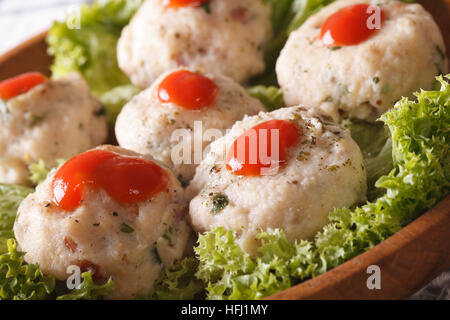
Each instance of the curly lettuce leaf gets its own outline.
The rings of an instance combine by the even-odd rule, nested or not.
[[[450,136],[450,85],[441,77],[437,77],[442,86],[441,91],[423,91],[416,93],[417,101],[412,101],[405,98],[399,101],[394,108],[381,118],[389,128],[392,139],[394,169],[387,175],[380,178],[376,183],[376,187],[385,189],[386,193],[375,201],[367,204],[354,210],[342,209],[337,210],[331,214],[330,218],[333,222],[325,227],[324,231],[317,236],[315,244],[320,255],[328,270],[372,247],[401,229],[443,198],[450,192],[450,157],[448,147]]]
[[[375,184],[377,188],[386,190],[384,194],[374,201],[353,209],[344,208],[336,210],[330,214],[329,223],[318,233],[313,241],[289,243],[281,230],[270,230],[259,235],[261,243],[258,256],[253,258],[241,250],[235,240],[235,234],[222,228],[217,228],[200,236],[195,252],[200,262],[196,276],[207,284],[207,299],[258,299],[287,288],[301,281],[321,274],[371,248],[389,237],[412,221],[450,193],[450,156],[448,147],[450,139],[450,86],[442,76],[437,78],[441,85],[440,91],[423,91],[416,93],[417,101],[401,99],[393,109],[380,118],[388,127],[392,143],[393,169],[386,175],[381,177]],[[385,141],[380,138],[377,150]]]
[[[34,164],[29,165],[30,178],[29,178],[31,182],[35,185],[37,185],[43,182],[46,178],[49,173],[53,168],[46,165],[46,163],[42,160],[40,160],[36,163],[32,163]],[[64,163],[66,160],[61,159],[57,159],[58,166]]]
[[[283,97],[283,93],[280,88],[272,86],[267,87],[267,86],[258,85],[258,86],[249,87],[247,90],[248,93],[255,98],[261,101],[268,111],[272,111],[281,108],[285,107]]]
[[[312,246],[308,241],[297,242],[293,244],[288,241],[281,230],[270,230],[257,235],[261,243],[258,257],[252,258],[235,243],[235,233],[220,227],[200,236],[198,245],[195,251],[200,260],[199,269],[196,276],[208,284],[206,289],[208,293],[207,299],[217,300],[260,299],[288,288],[310,274],[317,267],[312,263],[314,255],[311,250]]]
[[[119,114],[122,109],[122,107],[136,95],[140,92],[140,89],[131,84],[124,85],[118,86],[104,93],[100,98],[101,102],[105,107],[107,111],[107,115],[111,125],[115,120]]]
[[[44,275],[37,265],[33,264],[26,264],[23,259],[24,253],[17,251],[17,241],[10,238],[7,242],[7,249],[6,253],[0,255],[0,300],[50,300],[55,298],[56,294],[55,290],[57,282],[53,276]],[[114,291],[114,284],[111,278],[105,285],[98,285],[93,282],[91,272],[86,272],[82,274],[83,280],[79,288],[57,297],[57,300],[95,300],[104,298],[106,296],[110,296]],[[58,282],[62,287],[62,282]]]
[[[166,268],[155,283],[154,290],[150,298],[160,300],[191,300],[193,299],[204,290],[204,283],[199,279],[194,276],[198,268],[199,261],[195,257],[190,257],[182,260],[169,268]]]
[[[34,185],[38,185],[39,184],[45,180],[50,170],[46,165],[44,161],[40,160],[36,163],[32,163],[34,164],[29,165],[28,170],[29,168],[30,175],[29,179]]]
[[[392,152],[392,142],[388,129],[381,123],[370,123],[365,121],[345,119],[342,124],[345,128],[349,129],[352,137],[360,148],[363,156],[367,175],[368,193],[368,200],[374,200],[384,193],[382,189],[377,189],[375,186],[376,181],[382,176],[388,174],[393,169]]]
[[[55,295],[55,280],[53,277],[44,275],[36,264],[26,264],[23,259],[24,253],[17,251],[17,242],[13,239],[14,235],[13,229],[18,207],[25,197],[33,191],[33,189],[21,186],[17,186],[0,184],[0,300],[9,300],[54,299]],[[111,294],[114,289],[114,286],[111,279],[106,285],[99,286],[92,282],[91,273],[83,273],[83,281],[80,288],[66,294],[58,299],[97,299]],[[46,175],[45,166],[41,163],[38,167]]]
[[[0,249],[0,253],[3,253],[7,251],[6,240],[14,237],[13,228],[14,223],[18,207],[25,197],[33,191],[31,188],[20,186],[16,186],[10,185],[0,184]]]
[[[110,0],[106,1],[97,1],[91,5],[85,5],[81,6],[80,28],[71,28],[70,21],[62,22],[55,22],[48,34],[47,39],[50,54],[54,56],[54,63],[51,69],[55,78],[71,72],[80,72],[87,82],[91,91],[105,106],[109,122],[113,123],[120,109],[132,96],[137,89],[126,91],[127,95],[122,91],[111,105],[111,90],[123,86],[132,86],[126,75],[119,69],[116,56],[116,46],[122,30],[143,2],[143,0]]]
[[[36,265],[30,264],[24,264],[23,257],[24,254],[17,251],[17,243],[13,238],[7,241],[8,252],[7,253],[0,255],[0,300],[40,300],[48,298],[54,289],[55,287],[55,278],[43,275],[42,273]]]
[[[197,277],[207,283],[210,281],[217,281],[222,278],[225,270],[233,276],[237,276],[241,273],[247,273],[255,268],[254,262],[249,255],[245,254],[235,241],[234,234],[220,227],[214,232],[208,232],[199,236],[198,244],[194,249],[197,257],[201,257],[200,262],[199,270],[196,274]]]
[[[84,272],[82,275],[83,281],[78,288],[74,290],[67,294],[59,296],[55,299],[60,300],[100,300],[107,296],[111,296],[114,292],[115,286],[111,277],[105,284],[98,285],[93,281],[91,272]]]
[[[284,233],[279,229],[263,232],[258,235],[261,245],[258,250],[259,256],[252,258],[239,247],[235,241],[235,232],[219,227],[200,236],[198,246],[194,249],[200,261],[199,268],[196,276],[208,284],[206,288],[207,293],[207,299],[216,300],[236,300],[240,299],[253,300],[260,299],[286,289],[308,277],[318,269],[311,243],[306,241],[291,243],[287,240]]]
[[[397,167],[389,175],[381,178],[377,181],[376,186],[387,190],[385,202],[389,202],[394,199],[404,200],[398,205],[404,205],[403,212],[403,225],[417,216],[417,214],[430,207],[450,192],[450,156],[449,152],[450,132],[450,85],[442,76],[436,78],[441,84],[441,89],[437,91],[422,91],[415,94],[417,102],[404,98],[397,103],[394,109],[381,117],[382,121],[388,126],[392,136],[393,152],[393,160]],[[446,79],[450,81],[450,75],[446,75]]]

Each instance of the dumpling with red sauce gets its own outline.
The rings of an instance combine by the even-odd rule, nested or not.
[[[30,185],[28,166],[43,160],[48,167],[55,167],[58,163],[57,159],[67,159],[79,153],[95,147],[105,142],[108,134],[106,117],[102,105],[90,94],[86,81],[76,72],[57,79],[48,79],[40,73],[30,72],[0,82],[0,183]]]
[[[202,159],[203,154],[212,140],[223,135],[236,121],[240,120],[246,115],[256,115],[265,108],[260,101],[250,96],[242,86],[228,77],[218,75],[195,72],[184,68],[180,68],[161,75],[153,85],[142,92],[124,106],[116,122],[115,133],[120,146],[144,154],[149,154],[157,160],[162,162],[173,171],[178,178],[185,182],[190,181],[194,175],[196,167]]]
[[[365,200],[366,192],[366,176],[361,151],[348,132],[340,126],[329,122],[324,118],[308,112],[303,107],[291,107],[246,118],[234,125],[229,133],[212,144],[210,152],[197,169],[196,174],[187,191],[187,197],[192,199],[190,203],[189,217],[194,230],[198,232],[205,232],[217,227],[223,227],[236,232],[237,240],[242,249],[252,254],[256,253],[258,243],[257,236],[260,232],[278,228],[284,231],[289,241],[312,238],[328,221],[328,216],[332,209],[353,206]]]
[[[435,76],[447,72],[448,68],[445,44],[440,30],[430,13],[417,3],[409,3],[393,0],[343,0],[334,2],[309,18],[300,28],[290,34],[289,38],[277,61],[276,70],[279,83],[283,91],[285,103],[289,106],[302,105],[328,114],[337,121],[347,117],[373,121],[390,109],[404,96],[409,97],[414,92],[421,89],[431,90],[435,83]]]
[[[103,283],[112,277],[115,287],[114,295],[106,298],[123,299],[132,299],[149,294],[160,272],[182,258],[192,231],[186,221],[182,187],[170,170],[160,165],[151,158],[118,147],[103,146],[78,155],[50,173],[46,180],[37,187],[36,191],[28,196],[19,207],[14,231],[20,250],[26,253],[24,258],[27,263],[37,264],[44,274],[49,274],[60,280],[66,280],[70,275],[67,271],[69,266],[78,266],[82,272],[91,271],[96,282]]]
[[[162,74],[175,68],[184,67],[204,72],[228,76],[240,83],[246,82],[250,78],[263,72],[265,68],[264,56],[264,49],[272,34],[271,23],[271,9],[268,2],[261,0],[187,0],[183,1],[175,0],[146,0],[128,25],[123,30],[117,48],[118,62],[120,67],[130,78],[133,83],[144,88],[148,87]]]

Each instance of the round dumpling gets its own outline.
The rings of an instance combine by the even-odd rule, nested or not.
[[[27,92],[2,102],[0,99],[0,183],[17,184],[29,184],[29,175],[28,166],[41,160],[45,161],[46,165],[52,167],[57,166],[57,159],[67,159],[79,153],[104,143],[107,137],[107,123],[102,107],[90,94],[86,83],[80,75],[74,73],[56,80],[48,80],[36,86]]]
[[[203,151],[215,137],[220,136],[237,121],[242,119],[246,115],[255,115],[264,110],[263,106],[260,101],[249,96],[243,87],[229,78],[222,76],[205,76],[183,69],[179,69],[163,75],[149,88],[140,93],[123,108],[116,122],[116,136],[120,146],[144,154],[149,154],[172,169],[178,178],[187,182],[194,176],[195,169],[202,159]],[[181,84],[177,87],[171,86],[173,82]],[[173,89],[168,94],[166,87]],[[171,94],[172,99],[168,99]]]
[[[408,4],[403,2],[390,0],[341,0],[333,3],[311,17],[297,30],[292,32],[277,62],[276,69],[279,83],[284,93],[285,103],[289,106],[301,104],[309,108],[319,108],[337,120],[341,117],[350,117],[373,121],[389,109],[403,96],[408,96],[421,88],[427,90],[432,89],[436,75],[448,71],[448,62],[445,55],[445,46],[442,35],[432,16],[419,4]],[[381,29],[377,30],[366,40],[353,45],[332,44],[334,39],[326,36],[328,32],[321,38],[323,25],[327,31],[330,24],[325,24],[334,13],[362,4],[378,6],[381,18]],[[369,19],[366,21],[376,23],[377,19]]]
[[[148,87],[163,73],[179,67],[185,67],[205,72],[226,75],[241,83],[253,76],[262,73],[265,67],[263,56],[264,46],[271,36],[271,13],[270,6],[262,0],[220,0],[198,1],[178,7],[169,5],[171,1],[147,0],[138,11],[128,26],[124,28],[118,44],[118,60],[120,68],[130,77],[133,83],[141,87]]]
[[[256,237],[258,233],[272,229],[279,228],[283,230],[290,241],[310,238],[328,222],[328,215],[333,209],[355,205],[364,200],[366,192],[366,178],[361,151],[347,131],[338,125],[325,122],[322,118],[312,115],[301,107],[292,107],[278,110],[271,113],[261,113],[257,116],[249,117],[235,124],[228,134],[211,145],[211,151],[197,169],[196,174],[187,191],[187,197],[191,199],[189,213],[191,223],[195,231],[203,232],[219,226],[236,232],[240,246],[249,253],[254,253],[258,243]],[[267,128],[279,130],[278,152],[279,156],[277,170],[259,174],[254,170],[257,160],[252,166],[248,151],[255,147],[256,142],[261,149],[261,141],[265,141],[262,131],[253,131]],[[246,161],[237,161],[238,157],[230,157],[231,148],[243,141],[242,137],[251,136],[250,132],[255,132],[259,140],[249,140],[243,149],[237,146],[237,150],[246,150]],[[267,149],[274,155],[273,142]],[[266,163],[277,163],[271,156]],[[266,154],[259,149],[259,156]]]
[[[163,269],[182,257],[192,231],[186,221],[186,207],[183,197],[183,189],[171,171],[155,163],[151,158],[118,147],[104,146],[84,153],[70,160],[57,170],[53,170],[42,184],[22,202],[18,210],[18,216],[14,226],[14,232],[21,251],[26,252],[24,259],[28,263],[38,264],[42,271],[62,281],[70,277],[67,271],[69,266],[79,266],[82,271],[92,271],[94,280],[101,282],[111,277],[115,285],[115,292],[111,298],[130,299],[147,294],[151,291],[155,280]],[[83,187],[81,194],[71,187],[74,180],[81,176],[90,178],[82,183]],[[66,173],[70,173],[64,181],[68,186],[63,197],[57,183]],[[153,187],[151,197],[146,190],[150,180]],[[146,166],[150,166],[152,179],[148,179]]]

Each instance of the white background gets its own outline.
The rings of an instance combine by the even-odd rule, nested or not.
[[[47,29],[51,26],[53,20],[63,20],[67,13],[74,6],[84,2],[92,2],[92,0],[0,0],[0,54],[6,52],[25,40]]]

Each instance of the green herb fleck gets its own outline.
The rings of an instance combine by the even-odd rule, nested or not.
[[[28,128],[32,128],[41,122],[44,118],[44,116],[41,116],[30,113],[26,113],[25,115],[26,125]]]
[[[380,80],[379,77],[374,77],[373,80],[374,83],[377,84],[381,81]]]
[[[214,215],[218,214],[220,212],[229,204],[229,200],[228,197],[222,194],[215,194],[213,198],[212,205],[211,214]]]
[[[134,229],[132,227],[125,223],[122,223],[121,228],[120,230],[125,233],[133,233],[134,231]]]
[[[156,247],[155,246],[152,250],[152,254],[154,255],[156,261],[160,264],[162,263],[162,261],[158,251]]]
[[[338,165],[331,165],[333,166],[329,166],[328,169],[328,170],[332,172],[336,171],[339,167]]]
[[[178,179],[181,184],[183,188],[185,188],[189,186],[189,181],[184,179],[180,177],[178,177]]]
[[[204,3],[200,6],[207,14],[211,14],[210,1],[208,1]]]
[[[163,235],[161,236],[168,241],[170,247],[171,246],[173,245],[171,235],[172,237],[173,231],[173,230],[171,226],[169,226],[165,231]]]
[[[101,108],[95,111],[94,110],[94,115],[98,117],[106,115],[106,110],[104,106],[101,107]]]
[[[302,119],[302,117],[300,113],[297,112],[293,114],[292,122],[293,121],[297,121]]]
[[[308,159],[307,156],[308,158],[311,154],[308,152],[302,152],[304,151],[300,152],[296,159],[298,160],[296,161],[303,161]]]
[[[341,49],[341,47],[339,46],[334,46],[330,48],[331,51],[335,51]]]

